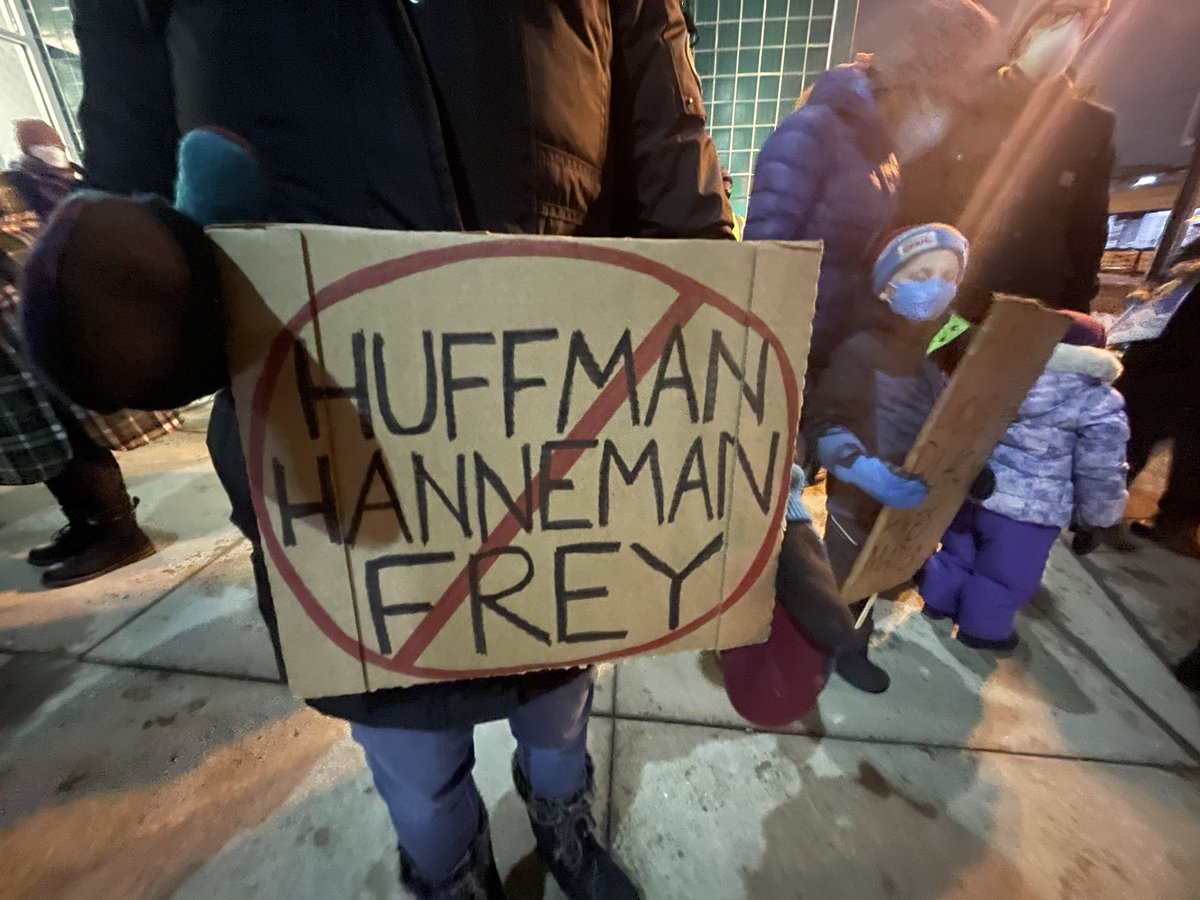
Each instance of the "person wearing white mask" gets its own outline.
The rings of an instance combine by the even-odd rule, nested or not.
[[[7,172],[10,184],[18,191],[27,206],[41,219],[45,219],[64,198],[81,185],[80,173],[69,159],[61,136],[51,125],[41,119],[18,119],[13,122],[14,135],[22,153]]]
[[[1034,298],[1053,308],[1088,312],[1098,289],[1099,266],[1106,240],[1110,177],[1115,157],[1113,138],[1116,118],[1111,111],[1089,100],[1069,77],[1085,44],[1107,16],[1111,0],[1028,0],[1016,11],[1007,63],[998,69],[992,86],[965,109],[959,111],[943,141],[906,167],[899,221],[906,224],[937,220],[954,223],[972,240],[973,265],[959,294],[958,310],[974,322],[982,320],[996,291]]]

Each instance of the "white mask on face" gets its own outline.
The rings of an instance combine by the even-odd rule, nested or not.
[[[948,107],[938,104],[926,96],[921,96],[906,114],[896,129],[894,138],[896,158],[902,163],[911,161],[918,158],[940,143],[947,133],[951,124],[952,112]]]
[[[1077,55],[1087,36],[1085,26],[1080,16],[1073,16],[1052,27],[1041,30],[1030,37],[1025,49],[1014,62],[1021,72],[1034,81],[1044,81],[1064,74]]]
[[[53,168],[64,169],[70,168],[70,162],[65,150],[59,147],[50,145],[36,145],[29,148],[29,155],[35,157]]]

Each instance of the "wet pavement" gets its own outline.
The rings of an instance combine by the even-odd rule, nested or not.
[[[1196,898],[1200,884],[1200,705],[1173,680],[1166,665],[1200,640],[1200,565],[1143,543],[1130,555],[1104,549],[1081,561],[1059,544],[1037,601],[1020,622],[1023,645],[1013,658],[996,661],[952,641],[948,627],[925,620],[913,593],[881,604],[876,657],[893,674],[894,688],[881,698],[858,694],[835,680],[810,716],[781,735],[754,732],[729,707],[711,656],[688,654],[630,661],[602,671],[590,741],[598,769],[598,827],[650,898],[781,900],[785,898]],[[271,648],[255,607],[246,545],[227,522],[227,503],[205,459],[202,409],[182,433],[120,459],[159,555],[90,584],[44,592],[23,554],[62,524],[50,495],[40,488],[0,489],[0,898],[263,898],[398,898],[394,841],[383,805],[343,724],[309,712],[275,681]],[[513,742],[503,722],[479,728],[477,779],[491,811],[498,859],[513,898],[559,897],[532,857],[533,840],[507,770]]]

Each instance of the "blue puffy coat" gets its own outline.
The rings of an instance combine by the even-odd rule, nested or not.
[[[1008,430],[988,463],[996,477],[996,489],[983,507],[1018,521],[1062,528],[1073,521],[1092,528],[1113,526],[1121,519],[1128,497],[1126,486],[1126,447],[1130,434],[1122,397],[1111,385],[1121,372],[1121,365],[1111,352],[1098,348],[1060,344],[1020,409],[1017,420]]]
[[[809,366],[823,369],[833,348],[846,336],[858,297],[869,294],[868,257],[876,242],[891,228],[897,212],[898,165],[892,153],[891,138],[877,107],[866,62],[839,66],[819,78],[805,104],[791,114],[766,142],[758,158],[744,234],[746,240],[823,240],[824,248]]]

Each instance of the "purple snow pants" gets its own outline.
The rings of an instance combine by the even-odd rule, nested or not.
[[[918,586],[926,605],[935,611],[952,616],[963,633],[979,639],[1001,641],[1013,635],[1016,613],[1034,597],[1040,585],[1050,551],[1062,529],[1055,527],[1020,522],[968,502],[959,511],[942,540],[942,549],[928,561],[918,578]]]

